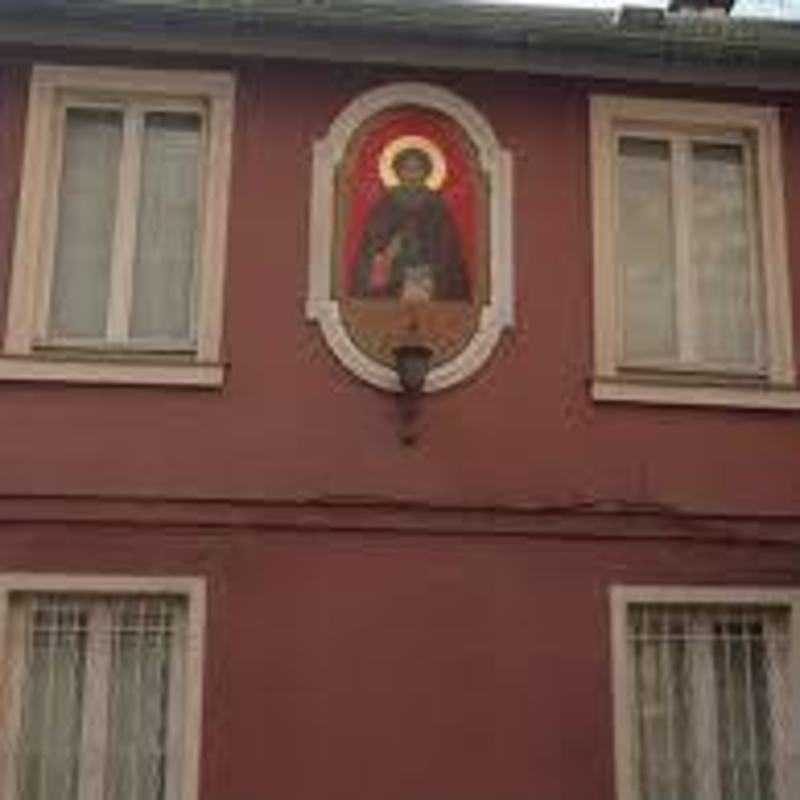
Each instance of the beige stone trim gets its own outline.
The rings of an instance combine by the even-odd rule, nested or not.
[[[222,364],[201,364],[189,363],[181,364],[125,362],[65,360],[25,358],[0,356],[0,381],[43,381],[47,382],[147,385],[214,387],[223,386],[225,369]]]
[[[170,576],[145,576],[39,573],[0,573],[0,665],[7,665],[8,650],[14,646],[9,636],[9,595],[14,592],[36,593],[127,594],[169,594],[184,596],[188,603],[186,641],[190,644],[183,655],[184,679],[180,701],[183,707],[183,737],[180,784],[183,790],[173,800],[197,800],[199,793],[200,756],[202,729],[203,673],[205,655],[204,646],[206,623],[206,580],[200,577]],[[8,764],[2,764],[7,795],[12,798],[9,781],[13,778]]]
[[[789,749],[790,755],[790,797],[795,797],[800,783],[797,775],[800,764],[800,717],[798,701],[800,697],[800,590],[792,588],[758,587],[738,587],[626,586],[616,585],[610,588],[612,679],[611,683],[614,723],[614,736],[616,800],[640,800],[634,790],[634,777],[632,773],[632,745],[634,733],[631,726],[628,703],[630,682],[627,653],[627,607],[632,604],[746,605],[789,608],[790,613],[791,665],[792,686],[788,688],[794,711]]]
[[[597,95],[590,99],[594,268],[593,275],[595,381],[592,390],[594,400],[701,405],[726,405],[744,408],[798,408],[793,346],[793,333],[789,278],[779,110],[772,107]],[[708,365],[707,380],[697,377],[700,386],[682,386],[674,365],[652,365],[647,371],[647,380],[638,380],[624,373],[621,347],[622,309],[615,250],[616,215],[615,132],[645,125],[651,131],[663,126],[665,134],[689,131],[713,137],[748,136],[755,142],[757,166],[755,170],[760,208],[751,211],[761,244],[754,256],[760,268],[763,287],[763,317],[758,345],[765,366],[763,387],[751,389],[737,386],[733,377],[724,388],[725,374],[714,365]],[[678,336],[683,336],[686,350],[693,350],[688,331],[679,323]],[[689,308],[678,321],[685,323]]]
[[[792,388],[754,387],[686,385],[670,384],[666,382],[638,382],[619,379],[617,380],[595,380],[592,385],[592,396],[595,401],[624,402],[670,405],[732,407],[737,408],[789,410],[800,410],[800,390]]]
[[[202,159],[201,208],[193,317],[195,324],[197,375],[208,372],[201,364],[219,361],[223,321],[223,302],[235,87],[235,77],[225,72],[146,70],[114,68],[36,65],[32,72],[16,239],[11,276],[4,354],[37,358],[35,345],[45,340],[57,218],[57,204],[63,132],[60,112],[65,98],[90,105],[111,97],[122,98],[128,105],[162,109],[193,109],[203,115],[204,154]],[[121,177],[127,179],[121,193],[121,210],[116,228],[107,342],[119,342],[119,352],[126,352],[126,320],[130,312],[132,290],[129,269],[135,232],[132,225],[139,154],[138,148],[129,146],[122,152]],[[76,361],[56,379],[51,364],[40,369],[0,368],[0,378],[18,379],[22,371],[26,380],[106,381],[127,383],[121,369],[98,370],[96,363]],[[187,371],[175,380],[160,381],[155,370],[150,367],[130,373],[150,383],[186,383]],[[129,130],[125,142],[139,141],[135,131]],[[165,358],[162,375],[176,369]],[[126,126],[136,125],[135,119],[126,117]]]

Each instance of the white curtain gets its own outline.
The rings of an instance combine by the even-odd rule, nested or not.
[[[744,609],[642,606],[631,610],[629,625],[630,663],[633,673],[631,716],[636,800],[787,800],[788,676],[787,613]]]
[[[775,800],[791,800],[790,791],[790,770],[798,768],[793,762],[791,746],[792,722],[792,682],[790,673],[791,659],[790,639],[785,621],[779,618],[771,618],[765,621],[766,673],[766,707],[767,715],[763,722],[766,733],[770,738],[774,764],[773,779]],[[794,699],[794,714],[800,713]]]
[[[690,688],[686,681],[682,650],[673,646],[673,618],[661,610],[644,607],[631,616],[634,659],[633,735],[636,742],[634,753],[634,770],[640,800],[683,800],[691,777],[688,765],[690,742],[687,714]]]
[[[15,795],[7,800],[176,800],[180,795],[181,755],[182,665],[185,631],[184,605],[174,598],[78,598],[33,595],[15,602],[13,613],[23,634],[13,662],[20,667],[15,683],[21,696],[19,719],[11,721],[14,741],[8,751],[13,763]]]
[[[737,144],[711,144],[694,142],[692,146],[692,222],[691,245],[692,268],[696,277],[700,358],[705,361],[750,365],[755,361],[755,326],[751,270],[751,245],[747,211],[744,155],[742,146]]]
[[[66,115],[63,167],[58,201],[59,208],[49,326],[50,336],[74,338],[105,338],[112,247],[116,210],[120,155],[122,139],[122,113],[111,110],[80,108],[69,108]]]
[[[688,616],[686,628],[688,634],[686,688],[686,693],[691,700],[685,711],[691,717],[690,762],[690,784],[696,788],[698,800],[721,800],[719,760],[719,717],[718,713],[716,676],[713,647],[714,637],[714,613],[698,610]]]
[[[666,141],[625,137],[619,141],[617,230],[618,256],[623,282],[623,341],[624,355],[627,360],[674,359],[678,357],[675,316],[676,300],[675,265],[673,251],[673,240],[670,144]]]
[[[24,654],[20,662],[24,665],[22,688],[23,700],[16,757],[16,776],[20,800],[71,800],[78,798],[83,694],[87,641],[87,615],[80,603],[62,601],[53,597],[34,597],[27,600],[19,611],[25,618]]]
[[[131,339],[151,339],[181,343],[189,342],[192,331],[193,286],[198,216],[201,133],[200,118],[193,114],[165,113],[148,113],[145,118],[145,135],[143,151],[141,192],[139,203],[137,250],[134,271],[134,292],[130,334]]]
[[[165,600],[140,600],[116,603],[114,609],[114,637],[112,642],[107,773],[106,778],[106,797],[110,800],[160,800],[165,796],[170,686],[170,664],[174,643],[173,610]]]

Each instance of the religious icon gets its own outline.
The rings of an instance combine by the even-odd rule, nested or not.
[[[410,106],[387,110],[369,120],[352,138],[337,175],[337,237],[334,247],[337,295],[344,324],[353,342],[369,356],[389,366],[393,363],[393,351],[412,313],[434,353],[434,365],[452,358],[467,344],[478,325],[480,310],[488,294],[486,202],[486,183],[473,146],[459,125],[441,112]]]
[[[426,137],[407,135],[392,140],[384,149],[379,161],[379,173],[386,191],[370,212],[362,237],[352,285],[352,295],[362,297],[389,297],[405,300],[469,300],[469,290],[459,234],[447,204],[438,193],[446,177],[447,167],[441,150]]]
[[[401,354],[412,346],[426,355],[422,391],[433,392],[453,386],[474,374],[490,358],[500,338],[513,322],[513,258],[510,154],[502,148],[489,122],[477,108],[447,89],[424,83],[396,83],[379,86],[353,98],[332,121],[326,135],[314,143],[309,247],[308,318],[318,323],[327,344],[343,365],[361,379],[382,390],[401,391],[405,386],[399,365]]]

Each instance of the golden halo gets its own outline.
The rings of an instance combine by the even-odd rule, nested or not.
[[[392,140],[386,145],[380,155],[378,164],[381,181],[388,189],[399,185],[399,179],[394,170],[392,164],[396,156],[404,150],[413,148],[425,152],[431,160],[432,168],[425,182],[426,186],[433,191],[438,190],[443,184],[447,174],[447,168],[444,156],[439,147],[426,137],[415,135],[405,135]]]

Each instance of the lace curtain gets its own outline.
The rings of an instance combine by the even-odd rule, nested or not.
[[[120,598],[98,599],[58,596],[24,596],[15,602],[13,610],[14,646],[14,685],[18,706],[17,718],[8,729],[12,737],[6,744],[14,784],[12,800],[172,800],[177,797],[175,779],[180,758],[179,733],[174,723],[181,702],[184,608],[180,600],[168,598]]]
[[[713,608],[669,606],[635,606],[629,611],[628,634],[629,673],[633,680],[630,707],[636,799],[643,800],[789,800],[785,783],[788,772],[789,639],[787,611],[741,608]]]

